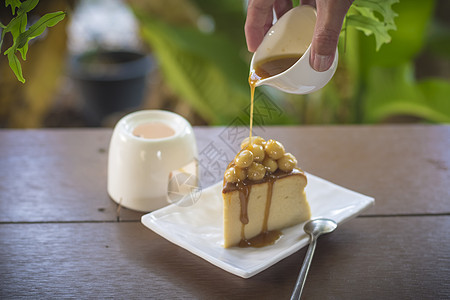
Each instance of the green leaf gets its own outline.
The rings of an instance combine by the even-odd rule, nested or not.
[[[21,34],[26,31],[27,23],[27,15],[28,14],[24,13],[20,23],[20,28],[19,35],[17,35],[17,37],[14,37],[14,41],[15,40],[19,37],[20,33]],[[28,49],[28,43],[22,47],[18,49],[22,56],[22,60],[26,60],[26,56]]]
[[[378,51],[382,45],[391,41],[391,38],[387,31],[386,27],[379,26],[379,22],[373,19],[366,16],[360,15],[352,15],[347,17],[347,23],[349,26],[353,26],[358,29],[362,31],[367,35],[374,34],[376,42],[376,50]]]
[[[373,12],[378,12],[383,18],[385,23],[395,24],[394,23],[394,18],[398,16],[398,14],[393,11],[391,7],[394,4],[399,2],[399,0],[387,0],[389,1],[383,0],[356,0],[353,4],[357,9],[363,7],[369,9]]]
[[[5,28],[4,31],[4,33],[11,32],[13,36],[14,37],[18,37],[19,33],[20,35],[20,30],[21,30],[24,18],[25,18],[25,24],[26,22],[26,14],[23,14],[13,18]]]
[[[368,39],[362,34],[358,34],[360,57],[360,66],[363,70],[364,75],[373,66],[394,67],[405,64],[415,59],[427,44],[427,35],[430,22],[433,17],[435,4],[433,0],[424,1],[419,0],[402,1],[395,5],[396,12],[400,15],[395,19],[397,30],[389,32],[393,40],[388,44],[383,45],[379,51],[375,51],[375,39]]]
[[[4,54],[7,55],[12,52],[14,52],[17,50],[16,45],[17,47],[17,42],[20,35],[22,33],[26,30],[27,20],[27,16],[26,14],[22,14],[12,19],[10,23],[8,24],[6,28],[2,33],[2,42],[4,37],[4,36],[7,32],[11,32],[11,33],[13,37],[13,45],[9,48],[6,50]]]
[[[0,51],[1,53],[1,49],[3,44],[4,37],[6,33],[6,30],[4,29],[2,29],[2,31],[0,39]],[[6,25],[5,27],[1,26],[3,27],[1,28],[6,28]]]
[[[9,65],[12,70],[16,76],[18,80],[22,82],[23,83],[25,83],[25,80],[22,74],[22,70],[20,62],[16,55],[15,56],[14,52],[9,52],[7,58],[8,56]]]
[[[46,14],[42,17],[27,30],[26,28],[27,24],[27,12],[34,8],[39,1],[34,0],[29,0],[22,3],[23,6],[19,8],[19,15],[11,20],[11,21],[2,32],[2,42],[6,32],[11,32],[13,39],[13,45],[4,52],[4,55],[7,55],[9,64],[19,81],[24,83],[25,79],[23,78],[21,65],[19,60],[15,53],[17,49],[20,52],[23,60],[26,60],[26,56],[28,51],[28,41],[40,35],[48,27],[54,26],[64,18],[66,14],[65,12],[58,12]]]
[[[51,27],[63,20],[66,14],[65,12],[56,12],[52,13],[49,13],[40,18],[40,19],[27,30],[19,35],[16,45],[16,49],[24,47],[24,46],[29,40],[34,38],[42,34],[47,27]]]
[[[18,50],[21,54],[23,60],[26,60],[26,56],[28,51],[28,44],[25,44],[23,47],[18,49]]]
[[[26,13],[30,11],[35,8],[39,1],[40,0],[25,0],[21,5],[18,11],[18,14]]]
[[[27,20],[27,14],[23,13],[25,14],[21,14],[16,17],[12,19],[2,32],[1,41],[2,43],[6,33],[9,32],[12,34],[13,38],[13,45],[15,44],[20,34],[26,30]],[[11,51],[13,51],[14,47],[12,47]],[[5,55],[7,54],[5,51]],[[0,45],[1,47],[1,42]]]
[[[4,37],[7,32],[11,32],[13,37],[13,41],[14,47],[9,51],[15,51],[16,47],[16,43],[18,38],[22,33],[26,31],[27,23],[27,12],[31,11],[38,4],[39,0],[27,0],[22,3],[21,4],[19,0],[19,6],[18,15],[10,21],[8,25],[4,27],[2,34],[0,43],[0,47],[1,47]],[[19,49],[22,55],[22,57],[25,61],[28,47],[29,46]],[[17,47],[20,48],[22,47]]]
[[[362,31],[367,35],[374,35],[376,42],[376,50],[378,51],[382,45],[390,42],[391,38],[388,31],[397,29],[394,20],[397,15],[391,8],[393,4],[399,2],[399,0],[386,0],[382,1],[378,0],[355,0],[346,19],[346,26],[352,26]],[[382,16],[381,20],[378,16]]]
[[[5,7],[11,6],[12,13],[14,16],[16,8],[20,8],[22,4],[20,1],[21,0],[5,0]]]

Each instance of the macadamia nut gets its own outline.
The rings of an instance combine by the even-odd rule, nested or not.
[[[243,168],[250,166],[250,165],[253,161],[253,154],[251,151],[247,150],[242,150],[235,158],[235,162],[236,166]]]
[[[238,180],[241,181],[245,180],[247,177],[247,169],[243,168],[235,167],[235,174]]]
[[[285,172],[291,172],[296,165],[297,165],[297,161],[295,157],[290,153],[285,153],[278,161],[278,165],[279,169]]]
[[[234,183],[238,181],[238,179],[236,175],[235,169],[234,167],[230,167],[225,171],[224,176],[226,182]]]
[[[279,159],[284,156],[285,151],[284,146],[279,142],[275,140],[271,139],[267,141],[265,145],[265,151],[267,155],[271,158],[275,160]]]
[[[283,145],[279,142],[273,139],[266,141],[263,138],[256,136],[252,138],[252,144],[249,143],[249,138],[244,139],[241,145],[242,149],[236,156],[233,162],[225,172],[224,177],[226,182],[234,183],[246,180],[246,179],[254,181],[262,180],[268,174],[276,172],[279,169],[284,172],[288,173],[297,167],[297,159],[290,153],[286,153]]]
[[[262,162],[268,172],[272,173],[276,171],[278,169],[278,165],[277,162],[269,157],[266,157]]]
[[[248,145],[246,149],[252,152],[253,154],[253,161],[257,162],[261,162],[263,161],[265,157],[265,153],[264,149],[262,145],[254,144],[250,144],[252,145]]]
[[[257,180],[261,180],[264,178],[266,170],[265,169],[264,165],[254,162],[249,166],[248,170],[248,174],[247,172],[248,179],[255,181]]]
[[[261,137],[257,136],[253,136],[252,138],[252,142],[251,144],[254,144],[264,146],[265,142],[265,140]],[[243,149],[247,147],[250,143],[249,142],[249,137],[248,137],[244,139],[241,144],[241,149]]]

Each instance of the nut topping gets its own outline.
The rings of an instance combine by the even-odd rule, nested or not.
[[[289,174],[295,168],[297,168],[297,159],[290,153],[286,153],[283,145],[278,141],[271,139],[267,141],[258,136],[256,136],[252,138],[252,143],[249,143],[249,138],[244,139],[241,145],[241,150],[236,156],[225,172],[224,176],[225,182],[235,183],[246,180],[257,181],[262,179],[278,170]]]

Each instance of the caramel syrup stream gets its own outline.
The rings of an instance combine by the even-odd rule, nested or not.
[[[268,222],[272,198],[273,185],[276,177],[270,176],[268,183],[268,190],[265,208],[264,221],[263,219],[262,229],[260,234],[250,239],[246,239],[245,234],[245,226],[249,223],[248,212],[248,198],[250,193],[251,185],[240,183],[237,185],[241,206],[240,220],[242,224],[241,231],[241,240],[238,247],[261,247],[273,244],[278,240],[281,235],[281,231],[277,230],[271,231],[268,230]],[[293,55],[273,57],[258,63],[250,73],[248,81],[250,88],[250,99],[251,103],[250,108],[249,145],[253,144],[252,143],[253,117],[254,103],[254,97],[256,85],[259,80],[273,76],[283,72],[288,69],[298,61],[302,55]]]
[[[252,135],[253,119],[254,99],[255,90],[256,84],[260,79],[260,77],[256,74],[255,70],[252,70],[249,77],[250,95],[251,95],[250,100],[251,100],[250,111],[250,120],[249,137],[249,141],[251,145],[252,143]]]

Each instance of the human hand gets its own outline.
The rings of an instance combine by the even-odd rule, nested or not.
[[[311,47],[310,65],[317,71],[321,72],[329,69],[333,62],[338,41],[344,18],[353,1],[354,0],[302,0],[300,4],[314,6],[317,10],[317,19]],[[246,23],[245,24],[245,32],[248,50],[252,52],[256,51],[263,39],[265,35],[272,25],[274,10],[278,19],[285,13],[293,7],[291,0],[249,0]]]

